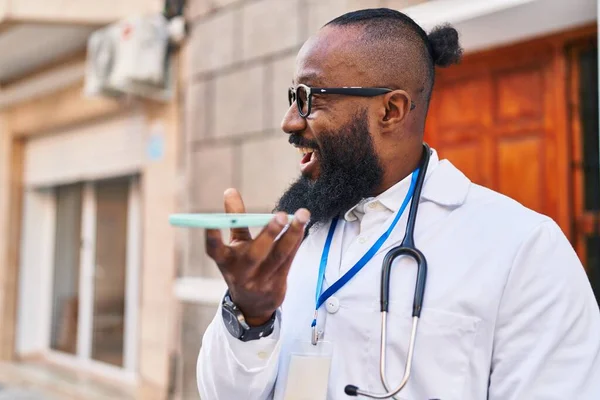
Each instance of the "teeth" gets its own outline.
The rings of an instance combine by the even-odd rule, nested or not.
[[[297,147],[297,149],[299,152],[299,153],[303,155],[314,152],[314,150],[309,148],[301,147]]]

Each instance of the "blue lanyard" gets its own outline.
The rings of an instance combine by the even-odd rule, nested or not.
[[[337,218],[333,219],[326,240],[321,259],[317,284],[316,293],[316,301],[315,316],[310,327],[315,327],[317,320],[317,311],[323,303],[340,289],[351,279],[370,261],[390,235],[407,206],[413,194],[419,172],[419,167],[413,172],[410,186],[407,194],[398,212],[390,226],[359,261],[339,279],[324,292],[321,294],[330,249],[336,227],[338,220]]]

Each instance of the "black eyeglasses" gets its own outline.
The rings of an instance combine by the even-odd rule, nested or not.
[[[288,97],[290,106],[295,102],[296,102],[299,113],[303,118],[309,117],[311,110],[313,92],[319,95],[330,94],[366,97],[373,97],[388,93],[394,90],[386,88],[358,87],[328,88],[320,87],[310,87],[300,83],[296,88],[292,87],[288,88]],[[411,101],[411,110],[415,109],[415,104]]]

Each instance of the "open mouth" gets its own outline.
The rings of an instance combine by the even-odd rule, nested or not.
[[[310,148],[304,147],[297,147],[298,152],[302,155],[301,165],[310,162],[315,151],[315,150]]]
[[[305,147],[296,146],[297,149],[302,156],[300,163],[300,169],[303,175],[308,176],[312,176],[314,173],[318,163],[318,152],[316,149]]]
[[[301,155],[300,168],[302,175],[311,179],[315,179],[318,172],[319,160],[319,148],[317,142],[303,137],[299,135],[289,135],[289,143],[295,147]]]

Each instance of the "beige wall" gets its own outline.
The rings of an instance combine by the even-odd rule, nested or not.
[[[9,319],[13,305],[14,297],[10,291],[9,282],[12,283],[10,276],[12,272],[8,264],[12,262],[9,256],[10,237],[11,227],[10,223],[11,191],[13,185],[11,184],[12,172],[12,161],[13,152],[11,135],[6,126],[6,120],[4,115],[0,113],[0,188],[4,188],[0,192],[0,316],[4,322],[3,325],[8,325],[11,329],[0,329],[0,360],[4,360],[9,359],[13,349],[12,336],[12,329],[15,323]]]
[[[280,123],[287,108],[287,93],[293,74],[295,56],[303,42],[324,23],[350,10],[386,6],[398,9],[417,3],[422,0],[190,0],[187,16],[190,21],[190,35],[183,53],[184,111],[183,123],[185,168],[187,173],[186,192],[181,204],[182,208],[190,212],[222,212],[222,191],[231,186],[240,189],[249,212],[270,212],[281,193],[299,173],[299,157],[280,129]],[[184,399],[197,399],[195,388],[195,363],[204,328],[213,317],[216,306],[186,303],[179,306],[180,319],[179,336],[181,350],[179,392]],[[183,231],[179,255],[180,276],[189,277],[219,278],[219,271],[205,254],[202,230]]]
[[[142,113],[146,128],[144,143],[153,135],[160,135],[164,144],[162,157],[158,159],[146,159],[141,169],[142,231],[142,244],[138,330],[138,399],[166,399],[170,376],[170,364],[173,345],[174,307],[172,285],[175,274],[175,232],[168,224],[168,215],[177,208],[181,157],[180,138],[180,95],[168,104],[143,101],[124,102],[108,99],[88,98],[82,95],[83,81],[73,85],[0,111],[0,187],[7,190],[0,191],[0,322],[0,360],[14,359],[15,306],[17,285],[15,276],[18,272],[19,231],[21,215],[20,206],[21,181],[23,176],[20,158],[22,144],[30,137],[48,134],[59,134],[73,127],[93,126],[96,122],[110,119],[116,116]],[[178,62],[175,54],[173,61]]]
[[[56,22],[94,24],[105,24],[136,13],[161,12],[164,1],[160,0],[105,0],[101,1],[91,0],[0,0],[0,24],[5,20],[11,22],[19,21],[34,22]]]
[[[141,384],[137,399],[166,399],[171,377],[170,371],[172,350],[174,345],[173,330],[176,323],[175,314],[175,305],[172,288],[176,272],[175,266],[176,230],[168,225],[168,215],[178,209],[176,200],[179,195],[180,125],[179,97],[168,105],[148,104],[146,108],[146,115],[151,134],[163,134],[164,152],[162,159],[147,162],[142,172],[142,189],[141,194],[143,206],[142,223],[142,240],[143,246],[141,280],[141,297],[139,346],[139,372]]]

